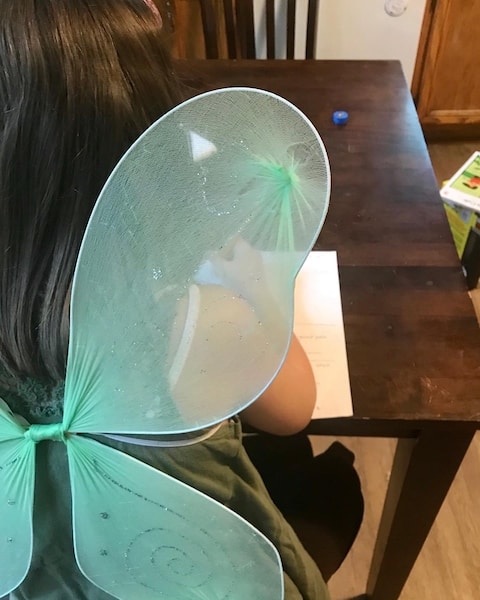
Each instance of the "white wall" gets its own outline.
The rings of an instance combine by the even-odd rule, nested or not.
[[[400,59],[407,81],[411,83],[426,0],[407,0],[407,9],[401,16],[395,17],[389,16],[385,11],[385,0],[319,0],[320,4],[317,39],[316,57],[324,59]],[[286,13],[286,0],[276,0],[277,53],[280,58],[285,56],[285,45],[283,37],[279,32],[285,27]],[[261,56],[265,56],[264,19],[264,0],[255,0],[255,14],[257,33],[257,46]],[[296,52],[301,56],[301,49],[305,42],[304,32],[307,0],[298,0],[297,13],[298,33],[296,43]]]

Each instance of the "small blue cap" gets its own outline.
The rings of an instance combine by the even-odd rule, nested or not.
[[[348,112],[344,111],[335,111],[332,118],[334,123],[338,125],[344,125],[348,122],[349,116]]]

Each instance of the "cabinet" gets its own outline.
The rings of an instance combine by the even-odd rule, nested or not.
[[[428,0],[425,13],[412,87],[412,91],[417,107],[418,114],[427,139],[480,137],[480,0]]]

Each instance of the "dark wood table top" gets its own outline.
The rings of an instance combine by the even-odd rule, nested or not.
[[[480,422],[480,333],[439,195],[429,156],[409,90],[398,61],[212,61],[179,61],[178,69],[192,94],[209,89],[234,85],[259,87],[279,94],[297,105],[312,121],[323,139],[331,162],[332,190],[329,214],[314,249],[337,251],[338,256],[348,358],[354,409],[354,419],[332,419],[314,423],[316,432],[390,435],[418,427],[440,425],[474,426]],[[350,116],[347,126],[340,127],[333,124],[332,113],[336,110],[347,110]]]

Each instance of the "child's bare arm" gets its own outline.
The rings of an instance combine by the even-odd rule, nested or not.
[[[296,433],[306,427],[311,419],[316,399],[316,386],[312,369],[306,354],[296,336],[292,336],[291,344],[286,359],[277,376],[263,394],[251,405],[241,413],[242,420],[256,428],[276,435],[290,435]]]

